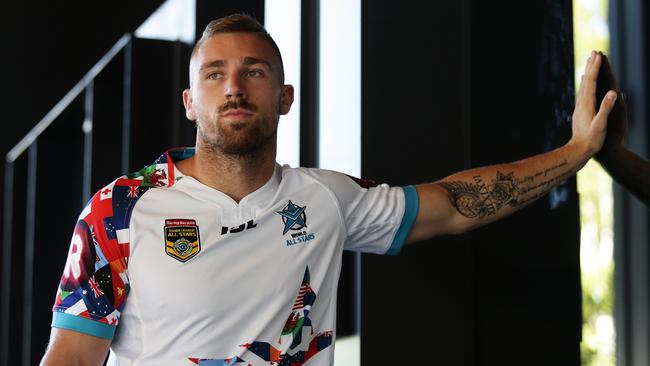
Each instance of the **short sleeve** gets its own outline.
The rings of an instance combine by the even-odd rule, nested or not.
[[[105,189],[94,196],[81,214],[75,226],[69,247],[67,259],[60,282],[53,308],[52,327],[67,329],[107,339],[113,338],[129,289],[126,267],[128,255],[128,242],[124,240],[120,243],[112,226],[112,199]]]
[[[393,255],[399,254],[414,224],[418,209],[418,197],[414,186],[398,187],[392,187],[385,184],[377,185],[373,182],[350,177],[344,174],[330,171],[319,171],[320,178],[333,193],[341,210],[342,219],[346,228],[347,237],[344,245],[344,249],[353,251]]]

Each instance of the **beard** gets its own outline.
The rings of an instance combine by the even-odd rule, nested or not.
[[[276,138],[278,121],[273,121],[273,116],[256,115],[256,118],[250,121],[239,121],[227,122],[219,121],[219,115],[229,109],[242,108],[254,112],[258,111],[256,107],[245,100],[237,99],[219,107],[217,116],[207,119],[206,123],[197,120],[198,134],[201,141],[211,147],[214,151],[229,155],[242,156],[246,156],[253,155],[264,147],[274,143]]]
[[[275,128],[270,128],[265,131],[263,127],[268,121],[264,122],[259,119],[257,121],[244,123],[238,122],[229,123],[228,125],[220,124],[217,127],[217,131],[216,136],[212,139],[203,138],[205,142],[212,146],[214,150],[230,155],[249,155],[274,142],[277,131],[277,123]]]

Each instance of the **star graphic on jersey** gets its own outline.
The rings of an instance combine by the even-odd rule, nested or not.
[[[280,214],[285,225],[283,231],[283,235],[287,233],[290,230],[299,230],[307,226],[306,223],[306,216],[305,212],[306,206],[301,207],[289,201],[288,205],[284,207],[283,211],[277,211],[278,214]]]

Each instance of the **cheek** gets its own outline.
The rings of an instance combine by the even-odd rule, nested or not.
[[[217,108],[225,102],[225,99],[216,91],[206,91],[196,94],[193,104],[193,108],[198,116],[206,113],[210,114],[214,113]]]
[[[214,100],[218,98],[224,98],[224,91],[223,86],[216,82],[208,83],[210,82],[204,82],[199,84],[195,91],[195,97],[202,101],[207,101]]]
[[[277,92],[276,90],[267,90],[264,95],[263,99],[259,98],[258,99],[259,106],[264,108],[264,110],[274,114],[279,114],[282,109],[282,94]]]

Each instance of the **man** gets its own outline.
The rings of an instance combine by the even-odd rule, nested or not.
[[[607,116],[617,96],[610,91],[596,114],[595,83],[602,56],[592,52],[578,96],[571,141],[557,150],[516,162],[461,172],[434,183],[408,187],[364,186],[364,182],[333,171],[283,167],[275,163],[278,116],[288,113],[293,101],[293,87],[284,84],[281,55],[276,45],[260,24],[247,16],[235,15],[211,22],[193,50],[190,66],[190,88],[182,93],[187,117],[197,123],[196,149],[170,150],[143,171],[118,179],[96,193],[78,220],[54,309],[51,341],[42,363],[46,365],[101,365],[110,347],[109,365],[174,365],[332,365],[335,330],[336,290],[343,249],[381,254],[398,254],[402,245],[449,233],[461,233],[504,217],[534,200],[581,168],[600,148],[605,137]]]

